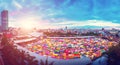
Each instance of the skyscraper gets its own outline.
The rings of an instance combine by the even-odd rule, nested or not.
[[[1,13],[1,27],[2,31],[4,31],[8,30],[8,11],[7,10],[3,10]]]

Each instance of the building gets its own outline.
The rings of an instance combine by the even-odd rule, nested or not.
[[[1,13],[1,27],[2,31],[7,31],[8,29],[8,11],[7,10],[3,10]]]
[[[109,31],[112,35],[116,35],[119,31],[119,30],[113,28],[113,29]]]
[[[120,36],[120,30],[117,35],[118,35],[119,38]]]

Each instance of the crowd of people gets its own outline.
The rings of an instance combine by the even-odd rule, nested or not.
[[[31,51],[44,56],[45,55],[55,58],[62,59],[69,59],[80,58],[81,56],[85,56],[90,58],[93,59],[94,59],[101,56],[101,54],[107,51],[109,47],[117,45],[117,43],[110,41],[99,38],[71,38],[73,39],[69,38],[65,38],[61,39],[57,38],[40,38],[38,42],[33,43],[24,45],[25,47],[26,48]]]

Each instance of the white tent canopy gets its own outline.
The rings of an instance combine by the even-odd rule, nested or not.
[[[43,36],[43,33],[35,32],[29,33],[30,36],[36,37]]]

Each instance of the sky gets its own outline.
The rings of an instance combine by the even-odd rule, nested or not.
[[[0,0],[0,11],[4,10],[8,10],[9,12],[9,26],[12,27],[18,27],[31,28],[35,27],[42,28],[63,28],[67,26],[69,28],[103,28],[120,28],[120,0]]]

